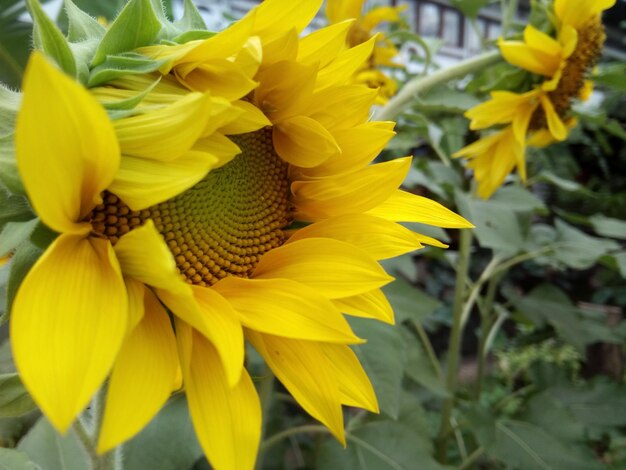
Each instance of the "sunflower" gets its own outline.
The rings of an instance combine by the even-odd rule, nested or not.
[[[390,39],[380,32],[374,33],[375,29],[383,22],[394,23],[401,23],[400,13],[406,7],[393,7],[385,6],[373,8],[363,15],[361,14],[364,4],[364,0],[327,0],[326,15],[331,24],[337,24],[349,20],[354,19],[346,38],[346,47],[353,47],[363,43],[375,37],[375,46],[367,62],[360,67],[353,77],[353,82],[366,85],[371,88],[379,90],[375,104],[384,104],[397,92],[397,83],[379,68],[384,67],[402,67],[392,59],[398,55],[398,51]]]
[[[267,0],[230,28],[205,40],[140,48],[136,52],[163,61],[158,73],[123,76],[89,91],[62,74],[39,53],[33,53],[26,72],[16,132],[17,166],[34,209],[44,223],[59,234],[22,283],[12,308],[11,333],[15,362],[27,389],[56,428],[65,432],[106,378],[110,377],[98,450],[103,453],[133,436],[153,417],[182,379],[194,427],[203,450],[215,469],[253,468],[261,432],[261,411],[255,387],[244,365],[244,338],[250,342],[297,401],[345,444],[342,404],[378,411],[372,386],[349,345],[364,341],[354,335],[343,314],[393,322],[393,312],[380,288],[392,280],[377,261],[441,242],[408,230],[396,222],[418,222],[443,227],[472,227],[467,221],[433,201],[398,189],[411,166],[409,157],[378,164],[371,163],[393,135],[393,123],[366,121],[377,92],[352,82],[353,75],[371,55],[374,39],[347,49],[332,46],[344,44],[351,23],[335,24],[302,38],[300,34],[319,9],[321,0],[309,0],[286,5],[281,0]],[[121,109],[125,112],[105,112],[103,105]]]
[[[470,167],[475,170],[475,178],[478,183],[478,195],[488,199],[502,184],[507,175],[516,167],[522,180],[526,180],[525,157],[526,145],[541,147],[566,139],[570,130],[577,124],[570,114],[573,99],[587,100],[594,85],[586,78],[600,56],[605,35],[601,19],[601,12],[614,5],[615,0],[605,0],[594,2],[555,0],[554,5],[556,38],[529,25],[525,28],[522,41],[500,40],[498,45],[503,56],[509,63],[540,77],[541,82],[525,93],[497,91],[491,93],[491,100],[477,106],[466,112],[472,130],[486,129],[500,124],[507,127],[503,130],[487,136],[455,153],[454,157],[467,157],[473,159]]]

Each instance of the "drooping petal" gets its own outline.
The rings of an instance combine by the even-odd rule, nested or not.
[[[149,289],[145,288],[145,314],[143,318],[126,339],[117,357],[108,386],[105,411],[98,441],[98,452],[103,453],[115,447],[133,436],[142,429],[159,410],[168,398],[178,369],[178,362],[176,341],[168,315],[156,297]]]
[[[118,196],[133,210],[142,210],[170,199],[188,189],[203,179],[210,170],[220,165],[221,160],[225,160],[236,152],[237,147],[223,148],[226,152],[216,156],[222,147],[210,147],[208,143],[216,143],[215,139],[203,139],[198,148],[202,148],[202,151],[190,150],[180,157],[172,161],[157,161],[145,158],[126,156],[122,157],[121,165],[109,189]]]
[[[177,159],[190,149],[203,132],[208,119],[212,104],[210,95],[201,93],[190,93],[173,104],[151,112],[116,120],[114,124],[123,154],[153,160],[166,162]]]
[[[434,201],[430,199],[400,190],[396,190],[387,200],[366,213],[393,221],[404,222],[415,222],[447,228],[474,228],[472,224],[462,217]]]
[[[333,302],[342,312],[348,315],[366,318],[371,318],[379,320],[389,324],[394,324],[395,322],[393,309],[384,294],[379,288],[356,296],[337,299],[334,299]]]
[[[570,25],[577,29],[584,25],[584,24],[598,15],[603,11],[608,9],[615,5],[616,0],[596,0],[592,1],[584,0],[555,0],[554,7],[557,16],[563,25]]]
[[[143,318],[145,311],[145,288],[144,284],[132,278],[127,277],[124,279],[128,297],[128,314],[127,335],[130,334],[135,327]]]
[[[349,214],[320,221],[307,226],[295,232],[288,242],[309,238],[330,238],[339,240],[349,243],[362,249],[378,260],[395,257],[423,247],[415,233],[396,223],[366,214]]]
[[[331,365],[338,387],[342,404],[359,407],[375,413],[379,412],[378,404],[374,390],[368,377],[355,354],[349,346],[332,344],[320,344],[321,349]]]
[[[308,286],[286,279],[243,279],[229,276],[212,287],[225,297],[235,310],[244,326],[250,329],[279,336],[333,343],[355,343],[360,341],[354,334],[347,322],[332,302]]]
[[[24,77],[22,104],[16,126],[16,158],[21,177],[27,192],[37,214],[48,226],[58,232],[87,233],[90,229],[89,225],[80,222],[101,200],[100,194],[109,184],[118,168],[120,157],[118,143],[110,121],[105,111],[85,89],[58,70],[39,52],[33,52]]]
[[[109,242],[101,239],[90,239],[73,235],[61,235],[50,246],[30,271],[20,287],[13,306],[11,318],[11,340],[16,366],[28,391],[56,429],[64,433],[86,405],[107,376],[120,347],[126,330],[128,301],[125,287],[117,260]]]
[[[361,213],[373,208],[382,203],[392,195],[401,184],[409,170],[411,162],[411,156],[365,167],[348,174],[309,181],[296,181],[292,183],[293,202],[300,218],[306,220],[317,220],[354,213]]]
[[[217,470],[253,470],[261,433],[261,409],[255,388],[247,372],[243,371],[241,378],[233,387],[229,384],[216,350],[211,343],[202,336],[194,332],[191,346],[182,345],[183,350],[191,350],[189,356],[185,353],[181,354],[181,360],[185,361],[182,367],[190,413],[197,437],[211,465]]]
[[[272,370],[276,376],[303,408],[312,416],[323,423],[340,442],[345,446],[341,400],[334,374],[330,365],[319,343],[279,337],[255,332],[247,329],[246,336]]]
[[[282,121],[273,128],[273,140],[276,152],[282,159],[293,165],[305,168],[317,166],[332,157],[340,154],[341,150],[330,132],[317,121],[306,116],[296,116]]]
[[[542,94],[540,98],[550,132],[555,139],[559,141],[565,140],[567,137],[568,131],[560,116],[557,113],[549,97],[544,94]]]
[[[253,278],[269,279],[276,278],[289,279],[309,286],[328,298],[338,298],[356,295],[381,287],[392,280],[367,252],[347,243],[331,239],[317,238],[308,238],[284,245],[265,254],[260,260],[253,274]]]

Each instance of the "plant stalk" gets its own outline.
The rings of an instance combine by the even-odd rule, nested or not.
[[[452,328],[450,335],[449,349],[447,358],[446,379],[446,388],[450,396],[443,401],[441,420],[437,441],[437,458],[441,463],[445,463],[447,458],[447,446],[451,428],[451,416],[455,400],[454,396],[457,383],[458,367],[461,349],[463,326],[462,318],[466,288],[466,280],[468,276],[472,238],[472,232],[468,229],[460,230],[458,267],[456,276],[453,309]]]
[[[273,393],[275,378],[273,373],[268,365],[266,363],[263,373],[259,388],[259,398],[261,403],[262,415],[262,439],[264,438],[267,430],[267,424],[270,410],[273,399]],[[256,470],[261,470],[263,466],[264,454],[264,447],[262,444],[257,457],[257,461],[255,467]]]
[[[376,112],[374,119],[380,121],[394,120],[420,95],[440,84],[447,83],[452,80],[464,77],[466,75],[480,70],[499,61],[501,58],[499,51],[490,51],[460,62],[453,66],[438,71],[426,76],[420,76],[413,79],[406,83],[394,97],[383,107]]]

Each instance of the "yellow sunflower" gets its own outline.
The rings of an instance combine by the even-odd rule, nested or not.
[[[397,92],[397,83],[390,77],[380,70],[380,67],[402,67],[393,59],[398,55],[398,51],[392,42],[382,33],[373,32],[382,22],[395,23],[401,22],[400,14],[404,7],[392,7],[386,6],[373,8],[363,15],[361,14],[364,4],[364,0],[327,0],[326,15],[331,24],[336,24],[349,20],[354,19],[346,38],[346,46],[351,47],[367,42],[370,38],[375,37],[375,46],[367,62],[358,69],[353,78],[354,83],[364,84],[371,88],[378,89],[376,104],[384,104]]]
[[[252,469],[261,433],[261,412],[256,390],[244,366],[244,338],[250,342],[297,401],[344,443],[342,404],[378,411],[375,393],[349,344],[360,343],[342,314],[372,318],[393,323],[393,313],[380,288],[392,280],[377,261],[441,242],[408,230],[396,222],[419,222],[442,227],[472,227],[467,221],[437,203],[398,189],[410,167],[410,158],[375,164],[370,163],[393,135],[393,122],[366,122],[377,92],[352,82],[352,77],[372,53],[373,40],[345,50],[331,46],[344,43],[350,23],[339,23],[300,39],[299,35],[320,8],[320,0],[285,3],[280,0],[267,0],[234,26],[206,40],[141,48],[138,53],[165,60],[159,74],[126,76],[88,91],[54,68],[40,53],[33,53],[26,72],[16,134],[18,168],[34,209],[44,223],[60,234],[31,269],[18,292],[12,309],[11,336],[16,365],[28,390],[55,427],[64,433],[108,376],[109,384],[98,450],[103,453],[134,435],[152,418],[178,384],[180,370],[198,440],[215,469]],[[130,112],[107,115],[100,102],[110,107],[135,100],[139,104]]]
[[[593,84],[585,78],[600,57],[605,36],[600,14],[614,4],[616,0],[604,0],[596,2],[556,0],[554,4],[556,39],[530,25],[525,28],[523,41],[499,41],[499,47],[503,56],[508,62],[529,72],[543,77],[543,81],[531,90],[524,93],[497,91],[491,93],[491,100],[474,107],[466,113],[472,130],[479,130],[498,125],[508,126],[505,130],[490,135],[460,150],[453,156],[471,158],[478,186],[478,195],[488,199],[502,183],[511,170],[516,166],[523,181],[526,177],[525,160],[525,146],[545,146],[565,139],[577,122],[569,115],[573,99],[587,100],[590,95]]]

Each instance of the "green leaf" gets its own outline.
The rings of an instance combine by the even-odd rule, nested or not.
[[[74,4],[84,12],[93,17],[102,17],[111,22],[126,3],[126,0],[110,0],[104,1],[82,0],[73,0]]]
[[[157,16],[150,0],[130,0],[109,28],[96,51],[92,64],[93,67],[100,64],[110,55],[119,54],[131,51],[139,47],[150,45],[156,38],[162,26],[161,22]]]
[[[620,273],[623,278],[626,278],[626,251],[621,251],[623,252],[615,253],[612,255],[617,265],[617,267]]]
[[[350,323],[359,337],[367,338],[367,343],[355,346],[353,348],[372,383],[378,399],[381,411],[394,418],[398,417],[400,395],[407,357],[402,336],[398,328],[374,321],[358,318],[350,318]]]
[[[387,420],[369,423],[356,430],[346,433],[348,444],[347,449],[343,449],[336,441],[328,439],[321,446],[316,464],[316,468],[320,470],[344,470],[348,469],[371,470],[424,470],[440,470],[444,469],[420,443],[425,439],[411,428],[401,423]]]
[[[594,83],[620,91],[626,91],[626,64],[622,63],[613,63],[615,64],[610,64],[600,67],[598,72],[594,75],[593,79]]]
[[[453,5],[463,12],[467,16],[471,18],[475,18],[480,10],[482,8],[488,4],[492,0],[452,0]]]
[[[506,209],[508,209],[522,213],[540,211],[545,213],[547,210],[546,206],[541,199],[527,189],[519,186],[506,186],[497,191],[489,201]]]
[[[585,436],[585,428],[567,408],[564,404],[559,401],[558,395],[554,396],[548,391],[544,391],[533,396],[525,405],[522,420],[529,422],[540,427],[557,438],[567,442],[576,443],[574,442],[583,443]]]
[[[0,227],[2,227],[9,222],[26,221],[32,218],[33,214],[27,201],[23,196],[16,195],[12,195],[1,189],[0,190]]]
[[[538,180],[548,182],[552,184],[565,191],[572,192],[576,192],[580,191],[584,192],[588,191],[582,185],[574,181],[563,178],[549,171],[544,170],[537,176]]]
[[[171,400],[148,425],[134,438],[124,445],[124,470],[156,470],[189,469],[203,454],[198,442],[192,425],[189,418],[189,413],[184,396],[180,395]]]
[[[103,37],[106,30],[97,20],[77,7],[71,0],[64,0],[65,10],[68,17],[68,38],[70,42],[75,42],[92,39],[99,39]]]
[[[557,219],[555,225],[557,235],[553,257],[565,265],[575,269],[586,269],[592,266],[603,256],[611,251],[621,248],[614,240],[608,240],[590,236],[568,224],[562,221]]]
[[[12,193],[19,194],[25,194],[25,192],[17,169],[17,165],[15,157],[14,142],[14,133],[0,137],[0,180]]]
[[[156,71],[165,61],[154,60],[133,52],[128,52],[121,54],[108,56],[105,61],[92,69],[88,82],[88,87],[93,87],[130,74],[144,74]]]
[[[9,4],[5,1],[0,3],[0,82],[16,89],[20,87],[24,70],[32,45],[31,35],[32,31],[32,23],[20,20],[26,11],[25,3],[21,2],[11,1]]]
[[[6,136],[13,133],[15,128],[15,119],[20,106],[21,96],[19,93],[12,91],[4,86],[0,82],[0,136]]]
[[[449,393],[446,389],[445,385],[434,369],[432,364],[422,345],[417,337],[407,331],[404,335],[407,353],[407,362],[405,370],[406,375],[417,384],[422,386],[439,397],[448,397]]]
[[[183,44],[191,41],[208,39],[216,34],[210,31],[202,30],[189,30],[191,31],[186,31],[172,39],[173,42],[179,44]]]
[[[5,312],[0,319],[0,325],[7,320],[14,299],[18,289],[26,275],[39,257],[41,256],[42,250],[30,243],[22,243],[14,255],[10,265],[9,281],[7,287],[7,295]]]
[[[423,111],[434,112],[462,113],[475,106],[481,101],[469,94],[452,88],[447,85],[441,85],[430,90],[418,101],[418,108]]]
[[[26,0],[32,17],[34,21],[34,28],[33,32],[36,46],[45,52],[47,56],[53,59],[65,73],[73,77],[77,76],[76,62],[68,42],[61,31],[51,19],[44,12],[38,0]]]
[[[5,225],[0,234],[0,256],[5,255],[18,247],[23,242],[29,238],[39,220],[35,218],[25,222],[9,222]]]
[[[38,466],[28,459],[28,456],[22,452],[17,451],[12,449],[0,448],[0,470],[40,470]]]
[[[45,418],[41,418],[37,423],[18,444],[17,449],[28,455],[31,460],[45,470],[69,470],[86,469],[90,468],[88,457],[83,447],[76,436],[72,428],[63,436],[56,432]]]
[[[470,221],[476,226],[474,233],[481,247],[494,249],[504,256],[512,256],[519,252],[523,249],[525,239],[521,225],[514,211],[496,202],[479,200],[457,190],[456,199],[461,215]]]
[[[11,374],[4,374],[0,375],[0,417],[4,418],[9,417],[16,417],[36,409],[37,407],[28,393],[25,389],[18,375],[15,373]]]
[[[421,322],[441,306],[441,302],[406,281],[400,277],[382,289],[391,304],[395,313],[396,323],[400,324],[406,320],[409,320]]]
[[[184,12],[182,17],[179,21],[175,22],[175,26],[176,26],[183,31],[198,30],[206,30],[206,25],[200,13],[197,9],[192,0],[184,0]]]
[[[589,218],[590,223],[591,222],[596,233],[602,236],[622,239],[626,239],[626,221],[607,217],[603,215],[599,214]]]

